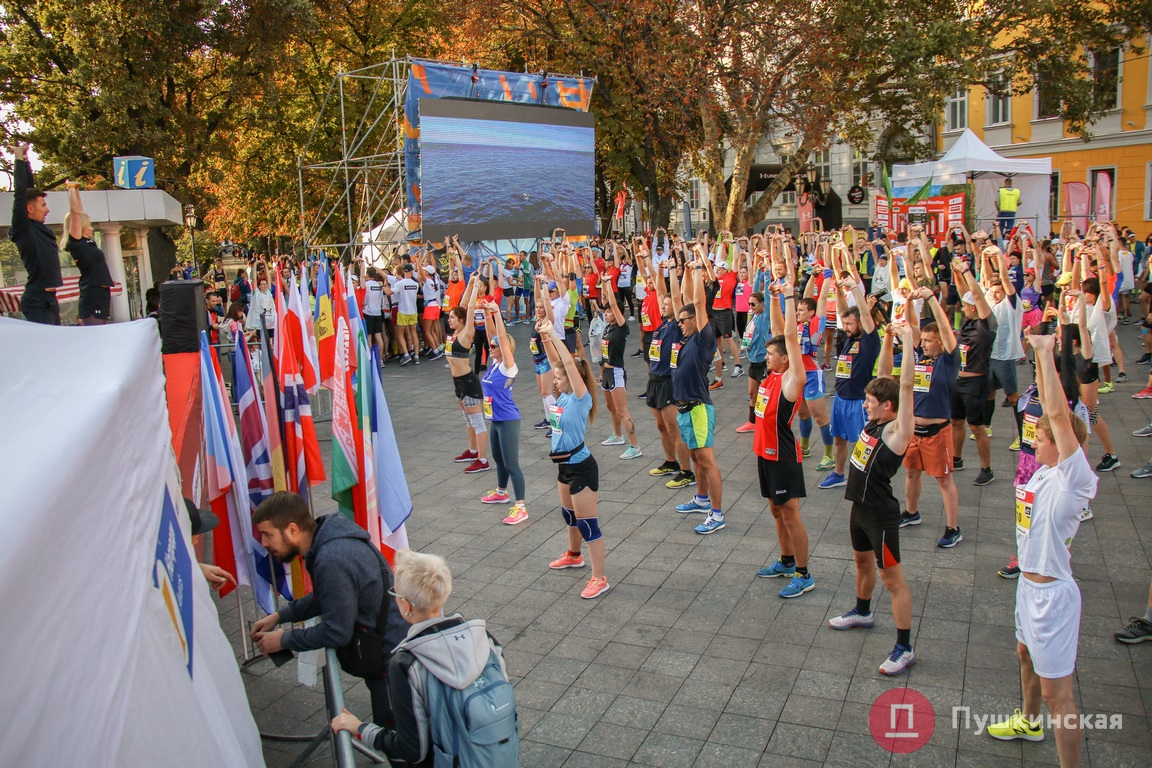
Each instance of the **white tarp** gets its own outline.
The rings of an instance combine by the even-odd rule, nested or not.
[[[1017,223],[1029,223],[1040,237],[1048,234],[1051,227],[1050,220],[1051,158],[1009,158],[999,155],[982,141],[968,128],[963,133],[946,153],[938,161],[893,166],[891,179],[894,187],[920,187],[931,177],[934,184],[963,184],[972,176],[975,190],[977,226],[987,229],[996,218],[998,193],[1005,177],[1011,176],[1015,187],[1020,190],[1020,207],[1017,213]]]
[[[16,766],[263,766],[261,746],[233,652],[222,631],[208,587],[193,559],[187,517],[176,484],[164,395],[159,338],[153,320],[97,327],[51,327],[0,318],[0,516],[0,646],[6,655],[0,667],[0,763]]]

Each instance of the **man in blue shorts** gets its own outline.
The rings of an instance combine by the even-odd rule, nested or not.
[[[721,477],[713,450],[715,414],[708,387],[708,372],[716,352],[717,340],[706,313],[703,274],[703,253],[697,247],[695,259],[688,264],[684,282],[684,303],[676,314],[684,341],[673,359],[672,379],[673,397],[678,409],[677,420],[681,436],[688,448],[698,485],[698,492],[691,500],[676,507],[680,513],[709,512],[708,518],[694,529],[700,535],[711,534],[725,527],[722,505]]]
[[[844,337],[835,365],[835,391],[831,421],[831,427],[834,443],[834,470],[817,485],[821,489],[829,489],[846,485],[845,465],[852,446],[857,440],[867,420],[864,411],[865,387],[873,376],[873,370],[880,351],[881,344],[873,319],[867,311],[861,312],[860,307],[867,306],[860,286],[850,276],[837,281],[836,297],[844,331]],[[844,293],[852,293],[856,306],[849,306]]]

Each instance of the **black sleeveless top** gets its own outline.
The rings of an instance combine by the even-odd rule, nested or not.
[[[863,506],[865,511],[882,514],[899,513],[900,505],[893,493],[891,480],[902,464],[903,454],[895,454],[882,439],[883,431],[889,422],[881,423],[871,420],[860,434],[850,458],[845,498]]]

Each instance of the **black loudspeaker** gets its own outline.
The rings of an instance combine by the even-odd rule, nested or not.
[[[174,280],[165,282],[160,285],[160,303],[159,314],[163,354],[194,352],[200,352],[200,333],[208,330],[205,308],[205,293],[203,280],[198,279],[191,280]]]

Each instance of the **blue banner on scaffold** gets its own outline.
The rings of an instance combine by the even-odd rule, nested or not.
[[[584,77],[520,73],[488,70],[424,60],[412,60],[404,107],[405,163],[409,231],[421,230],[420,207],[420,143],[419,100],[423,98],[462,98],[563,107],[583,111],[588,111],[594,79]]]

